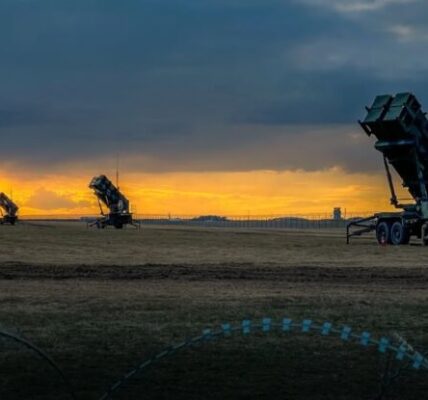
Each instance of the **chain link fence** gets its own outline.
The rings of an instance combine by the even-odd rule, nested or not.
[[[274,229],[320,229],[345,228],[349,222],[360,218],[364,218],[373,215],[373,211],[365,211],[363,212],[355,212],[346,214],[339,218],[334,218],[331,213],[294,214],[246,215],[232,215],[228,216],[216,215],[201,215],[157,214],[134,214],[134,220],[143,225],[161,225],[184,226],[193,226],[227,228],[236,228],[259,229],[263,228]],[[91,222],[96,220],[97,215],[85,215],[57,214],[55,215],[24,215],[20,216],[20,221],[84,222]]]

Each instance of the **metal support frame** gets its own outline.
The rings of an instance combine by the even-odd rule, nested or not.
[[[351,237],[360,236],[365,233],[371,232],[376,229],[376,222],[378,216],[374,215],[369,217],[358,219],[354,221],[349,222],[346,227],[346,243],[349,244]],[[351,227],[360,228],[351,232]]]
[[[421,195],[421,200],[425,200],[424,201],[428,200],[428,194],[426,188],[425,181],[422,170],[421,163],[417,154],[416,149],[414,149],[414,154],[416,167],[417,171],[418,181],[420,187]]]
[[[87,222],[87,228],[94,227],[94,226],[98,228],[104,229],[108,226],[115,226],[113,222],[112,223],[113,217],[111,216],[115,214],[102,214],[102,216],[97,218],[91,222]],[[132,214],[127,214],[131,217],[131,221],[124,222],[122,226],[129,225],[130,225],[139,230],[141,229],[141,221],[132,219]],[[128,215],[123,215],[124,218]]]
[[[384,154],[383,159],[385,168],[388,182],[390,190],[391,195],[390,202],[393,205],[397,208],[402,208],[402,206],[398,201],[395,190],[388,162]]]

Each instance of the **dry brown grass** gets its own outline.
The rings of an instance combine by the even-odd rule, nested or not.
[[[306,317],[349,324],[357,330],[368,329],[378,334],[392,334],[397,332],[412,343],[428,348],[428,269],[425,262],[426,248],[417,246],[398,248],[377,246],[373,239],[356,241],[348,247],[344,242],[343,231],[258,231],[219,229],[151,227],[140,231],[88,230],[82,224],[62,224],[24,225],[13,227],[0,226],[0,323],[3,328],[15,330],[46,350],[63,366],[76,388],[80,399],[97,399],[105,387],[137,362],[173,341],[198,333],[204,327],[230,321],[269,316],[279,319],[286,315],[297,319]],[[118,398],[183,399],[281,398],[306,399],[374,399],[383,360],[374,352],[320,337],[274,334],[266,338],[246,339],[235,338],[177,355],[133,382]],[[50,371],[24,350],[2,341],[0,364],[0,399],[66,399]],[[427,374],[406,372],[387,399],[422,399],[427,389]]]
[[[0,262],[60,265],[121,265],[168,264],[217,264],[222,265],[226,263],[275,264],[283,266],[361,266],[412,267],[425,266],[427,249],[418,245],[399,247],[379,247],[373,238],[356,239],[350,247],[345,244],[344,232],[340,230],[311,231],[307,230],[257,230],[210,228],[144,227],[140,232],[131,228],[121,231],[110,229],[103,230],[87,229],[83,223],[28,223],[13,227],[0,225],[0,240],[2,247]]]

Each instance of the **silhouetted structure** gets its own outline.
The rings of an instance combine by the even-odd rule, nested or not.
[[[335,207],[333,210],[333,218],[336,222],[337,221],[342,219],[342,215],[341,208],[339,207]]]
[[[0,193],[0,209],[1,215],[0,224],[9,224],[14,225],[18,219],[17,214],[18,210],[18,206],[5,194],[4,193]]]

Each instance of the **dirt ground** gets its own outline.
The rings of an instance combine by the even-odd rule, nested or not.
[[[125,373],[166,346],[199,334],[203,328],[219,326],[223,322],[240,323],[244,318],[257,321],[266,316],[280,322],[285,316],[297,321],[308,318],[321,322],[330,321],[337,327],[347,324],[357,332],[367,330],[377,337],[403,338],[421,351],[428,349],[428,248],[415,244],[402,247],[378,246],[373,238],[358,239],[346,246],[343,232],[335,230],[301,231],[224,229],[216,228],[143,227],[141,231],[127,229],[122,231],[87,229],[80,223],[38,223],[0,227],[0,329],[22,336],[47,352],[61,367],[73,385],[77,399],[99,399],[105,390]],[[111,398],[118,399],[257,399],[263,398],[310,399],[423,399],[428,391],[428,373],[405,368],[388,384],[383,395],[380,382],[385,371],[395,372],[401,364],[353,342],[345,343],[334,337],[325,338],[318,334],[284,333],[277,329],[268,335],[259,333],[244,337],[240,334],[182,351],[139,374]],[[26,349],[6,339],[0,339],[0,399],[70,399],[51,368]]]

